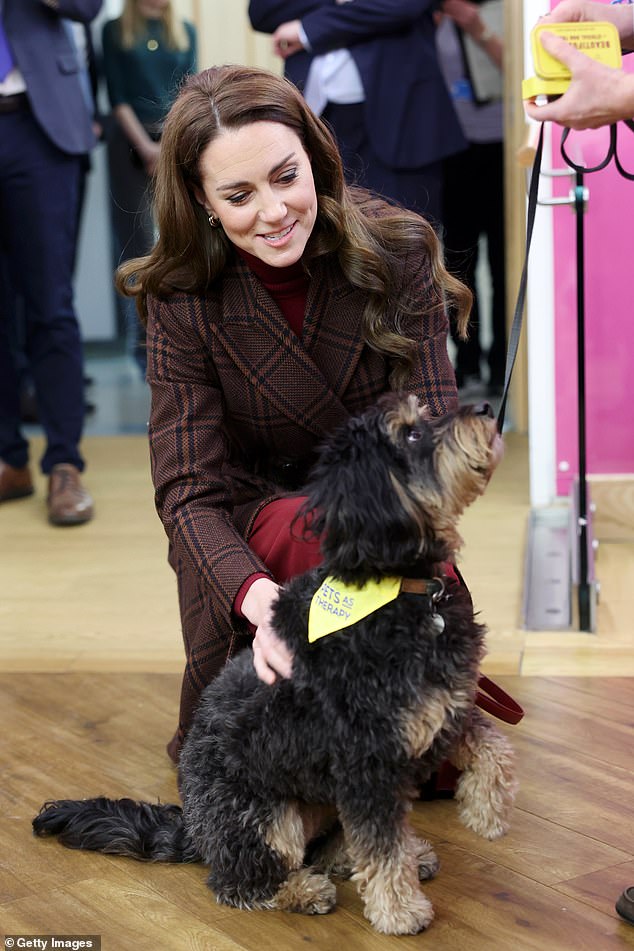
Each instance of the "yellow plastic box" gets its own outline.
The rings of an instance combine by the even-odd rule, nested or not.
[[[540,41],[540,34],[545,31],[555,33],[589,57],[613,68],[620,68],[622,61],[620,39],[616,27],[610,22],[565,23],[539,24],[531,30],[531,45],[535,75],[522,81],[522,99],[532,99],[539,95],[556,96],[565,92],[570,82],[571,74],[566,66],[546,52]]]

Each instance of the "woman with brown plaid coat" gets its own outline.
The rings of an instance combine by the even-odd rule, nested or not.
[[[165,122],[154,193],[159,239],[149,256],[122,265],[118,277],[119,289],[136,298],[147,327],[149,381],[152,393],[150,444],[156,505],[169,539],[169,560],[176,573],[187,662],[182,688],[179,730],[167,748],[175,762],[201,691],[236,651],[252,642],[257,673],[266,681],[290,674],[291,660],[269,627],[269,611],[281,582],[319,561],[318,547],[293,537],[289,527],[301,499],[297,492],[326,433],[390,389],[412,390],[439,415],[457,405],[455,379],[447,351],[448,307],[464,325],[470,302],[469,292],[445,272],[435,232],[423,218],[345,184],[339,155],[329,128],[313,115],[294,86],[271,72],[227,65],[205,71],[188,79]]]

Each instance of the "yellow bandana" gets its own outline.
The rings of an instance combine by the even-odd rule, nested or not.
[[[308,639],[311,643],[322,637],[338,631],[359,621],[396,598],[401,590],[402,579],[398,577],[386,577],[379,582],[369,581],[361,588],[351,585],[347,585],[333,577],[327,577],[313,597],[310,606],[308,628]]]

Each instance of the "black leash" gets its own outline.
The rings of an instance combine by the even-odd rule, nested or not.
[[[502,433],[510,383],[520,341],[527,283],[529,255],[536,212],[540,172],[543,149],[543,123],[540,127],[538,142],[532,169],[528,195],[527,224],[526,237],[525,256],[508,344],[503,393],[497,419],[498,431]]]

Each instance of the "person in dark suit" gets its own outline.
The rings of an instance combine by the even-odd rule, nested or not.
[[[47,441],[40,467],[48,479],[48,517],[54,525],[82,524],[93,516],[93,501],[80,480],[85,464],[79,449],[84,417],[83,366],[80,332],[73,306],[72,274],[75,252],[82,163],[95,142],[90,111],[81,84],[81,64],[63,18],[89,23],[99,11],[102,0],[3,0],[0,45],[0,240],[15,293],[24,298],[26,319],[26,350],[35,385],[40,418]],[[34,488],[28,464],[28,443],[20,431],[20,387],[9,339],[10,313],[0,313],[0,502],[32,494]]]
[[[435,27],[432,14],[438,0],[249,0],[249,18],[255,30],[273,35],[274,51],[285,60],[285,75],[304,93],[311,108],[332,126],[341,152],[349,179],[424,215],[435,224],[441,220],[442,159],[467,147],[440,71],[435,45]]]
[[[298,540],[289,529],[301,498],[288,494],[301,487],[321,441],[335,426],[391,388],[414,391],[436,416],[457,405],[455,379],[447,351],[447,302],[466,320],[471,293],[443,269],[438,237],[427,220],[345,184],[341,159],[329,128],[311,113],[299,91],[283,78],[262,70],[228,66],[207,70],[188,80],[165,119],[155,185],[155,208],[159,238],[150,254],[119,267],[118,289],[135,297],[147,319],[148,376],[152,397],[149,434],[156,503],[170,542],[169,559],[177,575],[187,667],[183,681],[179,730],[168,749],[175,760],[203,688],[253,633],[256,668],[265,680],[289,672],[289,660],[269,627],[269,612],[280,583],[320,558],[318,545]]]

